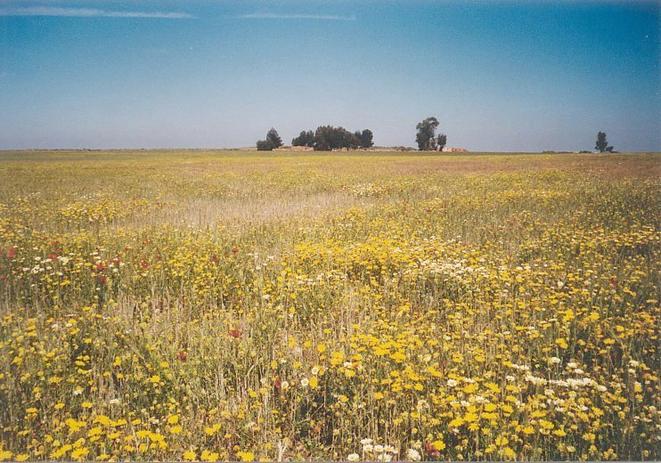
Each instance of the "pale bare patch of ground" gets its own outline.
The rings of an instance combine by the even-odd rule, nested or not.
[[[133,219],[131,225],[138,226],[161,224],[169,224],[177,226],[208,227],[220,225],[228,227],[236,227],[253,226],[285,220],[296,219],[307,220],[340,213],[350,207],[368,205],[370,201],[339,192],[306,195],[281,196],[272,198],[246,199],[192,199],[176,205],[174,208],[168,208],[151,215]]]

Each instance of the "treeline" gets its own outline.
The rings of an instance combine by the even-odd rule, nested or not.
[[[369,129],[352,132],[342,127],[327,125],[318,127],[315,131],[308,130],[301,131],[299,135],[292,139],[292,146],[309,147],[319,151],[330,151],[336,149],[366,149],[373,146],[373,132]],[[444,134],[435,135],[439,124],[436,117],[428,117],[416,125],[416,142],[420,151],[441,151],[446,144],[448,137]],[[273,127],[268,131],[265,139],[256,142],[257,150],[272,150],[283,146],[283,142],[277,131]]]
[[[342,127],[336,127],[328,125],[318,127],[315,131],[309,130],[300,132],[299,136],[292,139],[292,146],[303,146],[310,147],[318,151],[330,151],[334,149],[340,149],[344,148],[348,149],[369,148],[373,146],[373,134],[371,130],[367,129],[360,131],[351,132]],[[266,135],[266,139],[257,141],[257,150],[271,150],[279,147],[283,145],[282,140],[275,129],[271,128]]]

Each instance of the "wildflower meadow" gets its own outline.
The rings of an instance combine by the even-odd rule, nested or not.
[[[652,460],[661,458],[661,406],[659,377],[661,172],[658,154],[455,155],[384,153],[266,153],[230,151],[62,152],[0,152],[0,460],[154,461],[425,460]]]

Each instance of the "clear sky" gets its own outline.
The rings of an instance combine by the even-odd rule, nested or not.
[[[488,151],[593,150],[597,130],[604,130],[617,150],[661,150],[660,1],[448,1],[441,0],[291,1],[213,0],[191,1],[0,1],[0,148],[225,147],[250,146],[273,125],[287,143],[301,130],[324,124],[340,125],[351,130],[370,128],[378,145],[415,145],[415,123],[428,116],[437,116],[450,145]]]

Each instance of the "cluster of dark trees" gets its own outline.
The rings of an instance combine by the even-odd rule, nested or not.
[[[439,125],[439,122],[436,117],[428,117],[416,125],[417,132],[416,137],[416,142],[420,151],[441,151],[445,146],[447,142],[447,136],[444,134],[440,134],[436,136],[435,132]]]
[[[292,141],[292,146],[305,146],[312,147],[316,150],[325,151],[344,148],[350,149],[365,148],[370,148],[373,144],[373,134],[371,130],[367,129],[360,131],[351,132],[341,127],[336,127],[328,125],[318,127],[314,133],[310,130],[306,131],[301,131],[298,137],[295,137]]]
[[[292,140],[292,146],[305,146],[313,148],[320,151],[327,151],[344,148],[348,149],[367,148],[373,146],[373,134],[371,130],[367,129],[360,131],[351,132],[341,127],[336,127],[328,125],[318,127],[315,132],[310,130],[306,131],[301,131],[299,135]],[[266,139],[257,141],[257,150],[270,150],[282,146],[282,141],[276,130],[271,128],[266,135]]]
[[[262,151],[269,151],[279,147],[283,145],[282,140],[277,131],[272,127],[267,133],[265,140],[261,140],[257,141],[256,146],[257,150]]]

